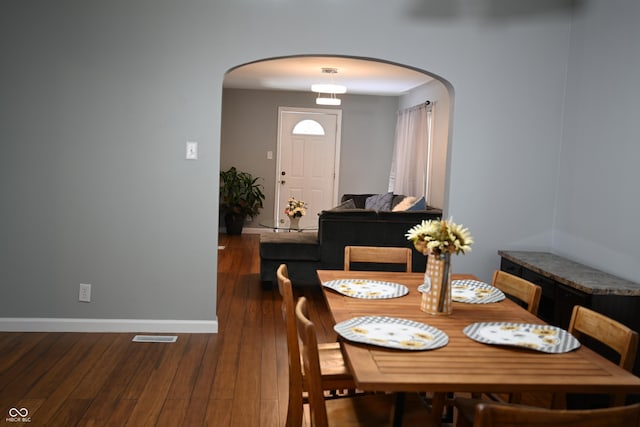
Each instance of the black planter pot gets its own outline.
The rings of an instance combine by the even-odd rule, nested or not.
[[[232,235],[238,235],[242,233],[245,218],[236,216],[232,214],[225,214],[224,218],[226,229],[227,234]]]

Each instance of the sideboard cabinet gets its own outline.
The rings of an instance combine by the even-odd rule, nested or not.
[[[632,282],[548,252],[511,251],[501,250],[497,252],[501,258],[500,269],[535,283],[543,289],[538,315],[542,319],[549,323],[564,329],[568,328],[572,310],[575,305],[582,305],[615,319],[640,333],[640,284]],[[588,346],[617,362],[611,351],[596,344],[587,343]],[[640,372],[640,352],[639,350],[634,371],[637,376]]]

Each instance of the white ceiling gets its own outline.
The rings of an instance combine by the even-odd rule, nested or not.
[[[226,75],[224,81],[224,88],[231,88],[274,90],[310,91],[311,85],[315,83],[331,83],[332,76],[328,74],[323,74],[321,69],[327,67],[336,68],[339,72],[333,75],[333,83],[347,86],[347,93],[356,94],[399,96],[418,86],[422,85],[432,80],[430,76],[418,71],[389,63],[342,57],[320,56],[301,56],[274,59],[251,63],[231,70]]]

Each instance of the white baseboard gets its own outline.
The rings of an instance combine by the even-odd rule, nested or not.
[[[211,321],[199,320],[180,320],[126,319],[89,319],[67,318],[0,318],[0,331],[7,332],[83,332],[122,333],[126,332],[141,333],[218,333],[218,320]]]

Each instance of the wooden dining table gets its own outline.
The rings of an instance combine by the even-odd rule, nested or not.
[[[430,315],[420,310],[420,293],[417,289],[423,282],[424,274],[414,273],[327,270],[317,270],[321,283],[343,279],[365,279],[399,283],[408,287],[410,293],[401,297],[385,299],[362,299],[350,297],[323,286],[323,293],[335,323],[361,316],[385,316],[421,322],[439,329],[448,335],[449,341],[444,347],[423,351],[397,350],[374,345],[352,342],[341,338],[343,353],[358,388],[367,391],[412,392],[484,392],[509,393],[542,391],[546,392],[587,393],[640,393],[640,379],[584,346],[565,353],[544,353],[529,349],[481,343],[466,336],[462,329],[475,322],[512,322],[545,325],[543,321],[508,298],[498,302],[486,304],[453,303],[453,312],[449,315]],[[454,275],[453,279],[478,279],[471,275]]]

